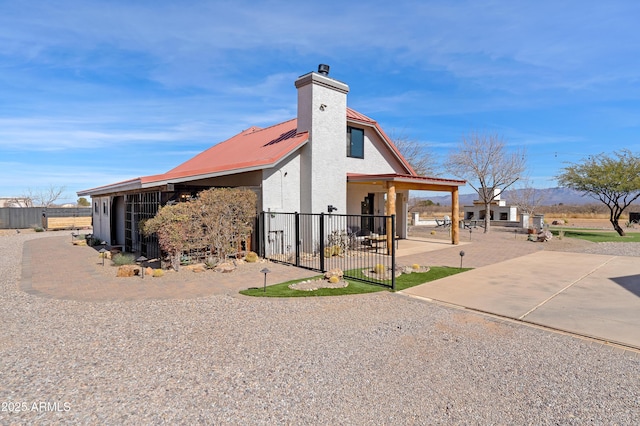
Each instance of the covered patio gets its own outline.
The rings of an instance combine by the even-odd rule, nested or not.
[[[397,193],[401,191],[417,190],[422,191],[450,192],[451,196],[451,204],[452,208],[451,213],[451,243],[455,245],[459,245],[459,222],[460,218],[459,209],[459,187],[465,185],[467,181],[448,179],[395,174],[348,174],[347,179],[348,187],[358,185],[367,185],[371,188],[376,188],[386,194],[385,201],[385,215],[403,215],[405,221],[408,212],[403,208],[402,211],[398,211],[397,204]],[[387,247],[390,252],[395,236],[391,234],[391,226],[387,226]],[[407,206],[406,199],[400,205]]]

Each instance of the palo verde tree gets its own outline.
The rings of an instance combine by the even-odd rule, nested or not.
[[[619,224],[619,220],[624,210],[640,196],[640,157],[627,150],[615,151],[612,156],[601,154],[584,159],[581,164],[572,164],[564,168],[557,178],[560,185],[566,187],[583,192],[606,205],[610,212],[610,221],[613,227],[620,236],[624,236],[625,232]]]
[[[463,136],[456,148],[449,154],[448,159],[445,163],[445,168],[450,174],[466,180],[477,193],[485,209],[485,219],[484,232],[488,233],[490,229],[490,208],[491,204],[501,192],[508,188],[520,179],[526,168],[526,157],[523,149],[507,153],[503,138],[495,133],[481,133],[473,132]]]

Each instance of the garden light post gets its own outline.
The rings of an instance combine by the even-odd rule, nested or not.
[[[461,250],[459,254],[460,256],[460,269],[462,269],[463,259],[463,258],[465,254],[465,252]]]
[[[71,232],[72,244],[73,242],[77,236],[78,234],[74,231]]]
[[[144,278],[144,269],[143,262],[147,261],[148,260],[145,256],[141,256],[136,259],[136,262],[140,263],[141,271],[141,276],[143,280]]]
[[[104,262],[106,250],[104,247],[100,249],[99,252],[102,258],[102,265],[104,268],[105,260]]]
[[[263,268],[260,272],[264,274],[264,281],[263,292],[267,293],[266,292],[266,288],[267,274],[271,272],[268,268]]]

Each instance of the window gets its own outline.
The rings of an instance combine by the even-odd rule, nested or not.
[[[362,129],[347,127],[347,156],[355,158],[364,158],[364,130]]]
[[[96,201],[94,204],[94,209],[95,213],[98,213],[99,211],[98,204]]]
[[[107,207],[107,203],[105,202],[103,202],[103,213],[104,215],[108,215]]]

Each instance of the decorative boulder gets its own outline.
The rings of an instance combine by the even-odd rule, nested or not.
[[[116,276],[119,277],[130,277],[134,276],[139,275],[140,269],[140,267],[136,265],[123,265],[118,268]]]
[[[338,277],[340,279],[342,278],[344,274],[343,271],[339,268],[334,268],[330,270],[326,272],[325,271],[324,277],[327,279],[329,279],[334,276]]]
[[[235,270],[235,265],[232,263],[228,262],[224,262],[217,265],[214,269],[216,272],[229,273]]]
[[[207,268],[205,264],[203,263],[198,263],[196,264],[183,266],[182,268],[186,270],[190,270],[190,271],[198,273],[205,272]]]
[[[538,242],[544,242],[548,241],[552,239],[552,233],[549,231],[543,231],[538,234],[537,239]]]

